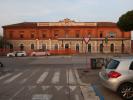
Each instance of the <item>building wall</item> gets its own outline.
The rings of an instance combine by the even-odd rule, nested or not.
[[[123,32],[117,27],[108,27],[104,26],[94,27],[85,27],[87,26],[81,27],[77,26],[73,27],[68,27],[62,26],[58,27],[54,26],[56,27],[45,27],[27,28],[20,27],[18,28],[4,28],[4,37],[5,39],[13,44],[14,50],[16,49],[20,49],[20,45],[23,44],[24,46],[24,50],[28,51],[31,50],[31,44],[34,44],[34,50],[38,49],[42,49],[42,44],[46,44],[46,48],[50,50],[54,50],[54,46],[56,43],[59,47],[59,49],[63,49],[65,48],[65,44],[69,44],[69,48],[70,48],[73,50],[77,49],[76,48],[76,44],[79,44],[80,48],[79,52],[82,53],[88,52],[88,50],[85,43],[83,39],[83,37],[89,37],[90,39],[91,40],[87,43],[90,44],[91,44],[91,53],[100,53],[100,44],[103,44],[103,53],[121,53],[122,51],[122,41],[123,41],[125,48],[124,46],[124,51],[125,53],[129,53],[131,49],[130,32]],[[115,33],[115,37],[111,38],[109,38],[107,45],[104,40],[105,40],[104,38],[108,36],[110,32],[114,32]],[[110,47],[111,44],[114,44],[114,52],[111,52]],[[31,36],[32,32],[34,35],[34,37],[32,39]],[[20,38],[20,34],[23,34],[23,38]],[[76,34],[79,33],[79,37],[76,37]],[[59,38],[66,38],[65,40],[61,39]],[[100,35],[102,32],[102,38]],[[42,34],[46,34],[44,36],[44,38]],[[57,36],[53,34],[58,34]],[[71,39],[74,38],[76,39]]]

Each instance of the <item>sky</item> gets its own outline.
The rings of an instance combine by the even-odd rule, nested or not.
[[[13,24],[23,22],[33,22],[58,21],[67,18],[77,21],[84,22],[102,22],[100,21],[109,22],[117,22],[120,16],[128,11],[133,10],[133,0],[0,0],[0,34],[4,33],[3,32],[1,27],[5,25]]]

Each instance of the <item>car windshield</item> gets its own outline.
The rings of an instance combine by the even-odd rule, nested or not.
[[[106,69],[116,69],[120,62],[116,60],[111,60],[107,66],[106,65]]]

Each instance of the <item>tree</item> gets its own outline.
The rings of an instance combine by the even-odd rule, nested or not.
[[[119,19],[119,21],[117,23],[118,27],[123,31],[132,31],[133,29],[133,10],[132,10],[130,11],[129,11],[121,16]]]

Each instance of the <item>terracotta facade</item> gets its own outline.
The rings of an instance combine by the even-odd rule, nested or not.
[[[131,50],[131,35],[130,37],[131,32],[123,32],[119,29],[115,23],[109,22],[76,22],[69,19],[64,19],[64,20],[57,22],[27,22],[9,25],[3,26],[4,37],[6,41],[8,41],[13,45],[9,47],[15,50],[22,49],[27,51],[31,50],[42,49],[46,50],[47,49],[51,50],[58,49],[63,49],[70,48],[70,49],[78,51],[80,53],[88,52],[93,53],[129,53]],[[89,40],[88,44],[85,43],[84,38],[89,38]],[[107,41],[106,43],[105,39],[106,37]]]

